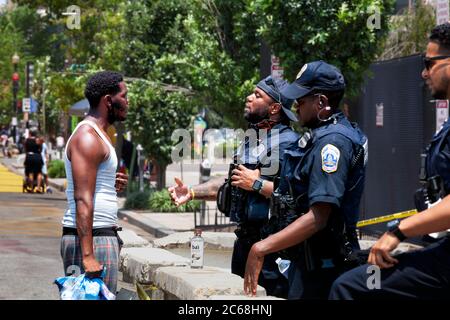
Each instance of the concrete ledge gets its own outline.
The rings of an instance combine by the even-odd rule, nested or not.
[[[207,266],[201,269],[193,269],[189,267],[162,267],[155,270],[154,284],[165,292],[182,300],[202,300],[207,299],[212,296],[222,296],[226,295],[237,296],[245,296],[243,289],[243,279],[233,274],[225,272],[217,268]],[[258,286],[257,291],[257,297],[266,296],[265,288]]]
[[[233,250],[234,242],[237,236],[233,233],[219,232],[203,232],[202,236],[205,242],[205,248],[219,250]],[[194,232],[182,232],[180,233],[174,233],[168,236],[154,240],[153,243],[154,246],[160,248],[190,248],[190,239],[194,236]]]
[[[140,214],[132,211],[124,210],[118,210],[118,217],[123,220],[125,217],[127,221],[132,224],[157,237],[164,237],[169,235],[175,233],[175,231],[164,226],[148,217],[144,217]]]
[[[146,247],[150,245],[150,242],[143,238],[139,236],[133,231],[124,229],[123,231],[119,231],[118,233],[120,237],[124,243],[122,248],[141,247]]]
[[[123,274],[123,280],[126,282],[131,282],[136,281],[143,284],[149,284],[153,283],[152,279],[154,279],[154,273],[156,269],[162,266],[170,266],[179,265],[184,266],[188,265],[189,260],[162,249],[146,247],[144,248],[125,248],[121,251],[120,256],[119,269]]]

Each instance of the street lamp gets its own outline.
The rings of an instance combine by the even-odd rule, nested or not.
[[[18,65],[20,58],[17,53],[15,53],[12,58],[12,63],[14,67],[14,72],[12,77],[13,85],[13,111],[15,115],[15,117],[12,122],[13,124],[13,135],[14,143],[17,143],[16,133],[17,121],[18,114],[17,105],[17,95],[19,88],[19,75],[17,71]]]

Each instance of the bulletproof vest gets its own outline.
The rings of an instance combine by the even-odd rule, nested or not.
[[[239,148],[235,156],[235,162],[253,170],[258,168],[261,169],[261,175],[267,177],[274,177],[279,173],[280,169],[270,165],[268,170],[264,170],[271,158],[279,162],[280,157],[284,150],[280,150],[280,143],[292,140],[294,142],[298,136],[290,127],[279,124],[270,130],[266,131],[267,134],[260,134],[258,144],[256,145],[250,145],[249,141],[244,141]],[[256,192],[251,192],[238,188],[234,188],[232,195],[230,215],[230,220],[234,222],[242,223],[250,221],[261,222],[265,222],[268,218],[270,199],[265,198],[264,196]],[[273,135],[274,130],[280,130],[276,139]]]
[[[442,180],[443,186],[443,196],[450,194],[450,163],[443,158],[439,158],[443,156],[442,151],[444,150],[447,139],[450,132],[450,125],[449,121],[446,121],[440,131],[435,134],[430,143],[426,149],[425,167],[421,174],[421,180],[426,180],[435,176],[439,176]]]

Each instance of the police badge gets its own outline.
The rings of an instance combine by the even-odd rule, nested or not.
[[[340,158],[340,151],[335,146],[331,144],[328,144],[322,148],[321,152],[322,166],[322,170],[327,173],[332,173],[337,171],[339,158]]]

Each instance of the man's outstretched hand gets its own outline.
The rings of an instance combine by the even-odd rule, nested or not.
[[[182,181],[179,178],[175,177],[175,181],[176,185],[168,188],[172,201],[174,202],[176,206],[179,206],[186,203],[191,200],[191,195],[188,186],[184,185]]]

